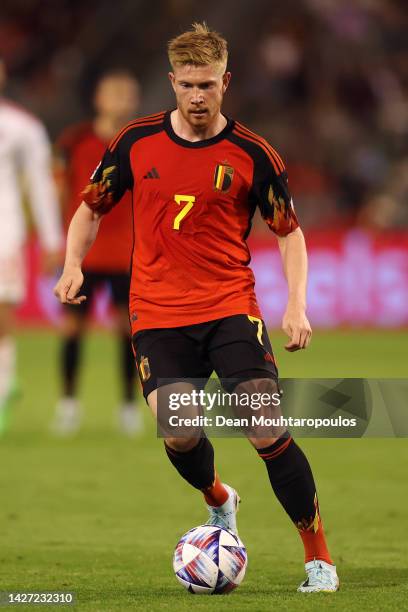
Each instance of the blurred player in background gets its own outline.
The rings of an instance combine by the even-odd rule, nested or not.
[[[0,57],[0,254],[0,433],[5,430],[10,406],[16,390],[16,348],[13,336],[14,312],[18,304],[24,299],[25,290],[24,247],[26,232],[25,214],[23,204],[24,197],[27,197],[38,233],[43,252],[42,264],[44,273],[54,273],[60,263],[63,245],[63,238],[56,193],[51,170],[50,146],[46,130],[40,121],[20,107],[1,96],[6,80],[6,69],[4,63]]]
[[[119,425],[122,431],[129,435],[137,433],[142,427],[141,416],[135,405],[136,380],[133,355],[130,342],[130,327],[128,310],[130,262],[133,238],[131,193],[126,193],[120,206],[115,209],[112,223],[102,223],[95,245],[84,261],[85,286],[88,299],[77,308],[66,304],[63,315],[63,341],[60,359],[63,395],[57,404],[55,418],[51,428],[58,434],[72,434],[80,427],[81,409],[77,396],[78,379],[82,341],[90,309],[96,290],[107,284],[115,310],[115,328],[119,339],[120,365],[123,398],[119,411]],[[97,83],[94,95],[95,118],[91,121],[71,126],[62,133],[56,144],[56,158],[57,174],[67,228],[81,200],[80,193],[99,162],[108,143],[122,126],[137,113],[139,102],[139,83],[131,73],[120,68],[104,74]]]
[[[270,342],[256,299],[246,240],[256,207],[277,237],[288,286],[288,302],[281,326],[290,338],[285,348],[291,352],[307,348],[312,332],[306,313],[307,256],[304,238],[295,214],[284,163],[267,141],[221,112],[221,105],[232,74],[227,71],[227,42],[204,24],[194,24],[192,29],[171,41],[168,50],[172,70],[169,74],[178,108],[130,122],[111,142],[70,225],[64,272],[54,291],[63,303],[80,304],[86,297],[78,294],[83,281],[81,263],[96,235],[101,215],[110,212],[126,190],[132,190],[135,198],[134,214],[135,246],[130,297],[130,308],[136,359],[146,399],[154,414],[158,414],[158,389],[175,388],[167,380],[182,380],[185,393],[195,390],[196,379],[207,381],[214,369],[227,391],[250,396],[265,390],[270,396],[279,391],[278,374]],[[273,491],[299,532],[304,548],[306,579],[299,587],[300,592],[335,592],[340,582],[327,546],[312,471],[306,456],[287,431],[277,432],[269,428],[263,435],[247,434],[260,459],[264,461]],[[208,522],[236,533],[237,491],[221,482],[214,466],[214,448],[205,433],[194,430],[180,438],[174,433],[165,437],[165,449],[170,462],[189,484],[202,492],[210,514]]]

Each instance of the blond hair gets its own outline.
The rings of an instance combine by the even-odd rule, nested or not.
[[[168,55],[170,63],[173,69],[177,66],[190,65],[200,66],[214,64],[224,73],[226,69],[228,56],[227,41],[218,33],[209,29],[205,22],[201,23],[196,22],[192,24],[192,29],[183,33],[169,41],[168,46]]]

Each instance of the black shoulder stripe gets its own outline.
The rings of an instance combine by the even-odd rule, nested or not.
[[[258,143],[260,147],[264,149],[267,153],[271,160],[275,168],[275,171],[279,174],[285,170],[285,165],[283,161],[276,150],[271,146],[267,140],[253,132],[243,125],[237,122],[236,123],[235,128],[236,132],[249,140],[253,141]]]
[[[250,156],[253,161],[254,165],[254,169],[267,162],[267,155],[257,143],[253,142],[242,136],[241,136],[234,131],[226,137],[227,139],[235,144],[243,150]]]

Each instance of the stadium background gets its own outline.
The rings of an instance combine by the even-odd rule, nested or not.
[[[282,333],[271,331],[282,374],[295,377],[407,377],[408,271],[408,14],[403,0],[206,1],[204,8],[189,0],[145,1],[5,0],[0,13],[0,52],[8,65],[9,79],[6,94],[42,118],[53,140],[66,125],[89,116],[92,87],[101,71],[118,66],[131,68],[142,82],[142,115],[173,106],[172,93],[166,81],[167,65],[165,42],[195,20],[204,19],[228,38],[233,77],[224,110],[269,139],[287,161],[291,189],[310,250],[309,306],[315,336],[310,351],[297,355],[284,354]],[[96,327],[88,342],[81,388],[86,414],[83,430],[74,440],[54,440],[47,431],[57,396],[58,306],[50,292],[54,280],[38,276],[36,236],[26,246],[29,271],[29,294],[19,313],[18,336],[21,393],[9,433],[0,442],[3,538],[1,555],[2,589],[75,590],[82,609],[184,609],[192,604],[171,577],[170,552],[180,534],[205,518],[196,495],[177,479],[166,462],[146,411],[146,434],[136,441],[123,440],[113,428],[113,408],[117,403],[118,385],[112,363],[116,359],[104,294],[95,313]],[[327,530],[345,587],[329,605],[335,609],[378,609],[393,609],[402,603],[407,580],[403,522],[407,450],[405,440],[308,440],[305,444],[315,468]],[[234,609],[267,610],[272,603],[302,610],[312,606],[292,593],[302,576],[299,543],[269,493],[265,475],[242,440],[216,440],[220,471],[240,489],[245,502],[241,514],[241,536],[249,548],[250,565],[246,582],[234,596]],[[284,308],[285,290],[274,240],[258,218],[251,239],[258,294],[268,326],[277,328]],[[195,600],[197,609],[222,609],[232,603]]]

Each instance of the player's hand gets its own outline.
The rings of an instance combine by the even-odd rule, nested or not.
[[[83,283],[84,278],[80,267],[73,267],[71,268],[64,268],[62,275],[54,289],[54,295],[59,299],[62,304],[71,304],[78,305],[86,300],[86,296],[78,294]]]
[[[298,350],[307,348],[310,343],[312,335],[312,330],[303,308],[288,306],[283,318],[282,327],[283,330],[291,340],[285,345],[285,349],[290,352],[293,352]]]

